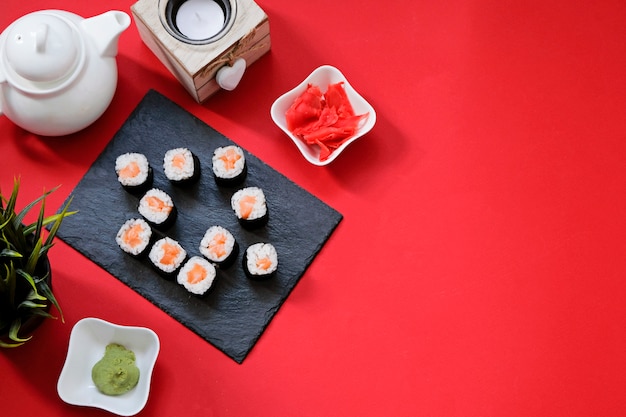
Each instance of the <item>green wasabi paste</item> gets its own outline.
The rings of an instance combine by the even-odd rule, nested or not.
[[[135,363],[136,358],[134,352],[119,344],[112,343],[106,346],[105,353],[101,360],[96,363],[92,369],[92,379],[99,391],[107,395],[120,395],[129,391],[137,385],[139,378],[139,369]]]

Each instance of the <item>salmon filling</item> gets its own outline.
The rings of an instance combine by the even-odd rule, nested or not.
[[[151,171],[149,163],[145,155],[137,153],[125,153],[117,157],[115,163],[115,169],[117,176],[117,178],[121,185],[127,187],[137,187],[146,184],[151,178]]]
[[[238,154],[234,149],[230,148],[219,158],[223,161],[226,170],[233,170],[235,167],[236,162],[241,159],[241,155]]]
[[[225,245],[227,241],[227,237],[222,233],[219,233],[214,236],[209,245],[209,251],[214,254],[216,258],[220,258],[224,256],[227,252],[225,248]]]
[[[141,224],[135,224],[129,228],[123,235],[123,239],[126,244],[131,247],[134,248],[142,244],[145,241],[141,238],[144,232],[144,229]]]
[[[168,274],[175,272],[181,265],[187,256],[187,252],[176,240],[166,237],[157,241],[152,247],[149,254],[149,258],[153,265],[159,269],[159,270]]]
[[[278,255],[275,247],[269,243],[257,243],[250,246],[246,250],[244,260],[244,265],[245,271],[248,276],[262,278],[271,276],[278,269]]]
[[[186,159],[185,155],[179,153],[174,156],[172,160],[172,164],[175,168],[182,169],[184,168],[187,160]]]
[[[201,241],[199,247],[200,252],[209,260],[216,263],[221,263],[229,261],[231,256],[236,249],[236,242],[234,236],[226,229],[220,226],[215,225],[208,228]]]
[[[250,216],[254,208],[256,203],[256,199],[255,197],[250,195],[246,195],[241,199],[239,203],[240,209],[240,214],[243,219],[248,219]]]
[[[166,242],[161,247],[163,251],[163,254],[160,260],[161,263],[165,265],[171,265],[175,264],[181,252],[178,245],[172,243]]]
[[[165,213],[169,213],[171,211],[172,207],[165,202],[159,198],[154,196],[148,196],[146,199],[148,206],[154,211]]]
[[[119,172],[119,176],[122,178],[126,179],[131,178],[135,178],[140,172],[141,171],[139,166],[136,161],[132,161],[122,168]]]
[[[216,271],[214,265],[203,258],[198,256],[193,256],[181,269],[177,276],[177,282],[181,285],[188,291],[193,294],[202,295],[208,291],[213,285],[216,278]]]
[[[169,180],[177,182],[194,179],[197,172],[193,154],[188,148],[174,148],[176,149],[171,149],[166,152],[163,161],[163,167],[165,175]]]
[[[187,271],[187,282],[190,284],[196,284],[204,280],[207,276],[207,272],[202,266],[198,264],[194,264],[191,269],[192,270]]]
[[[256,264],[257,268],[264,270],[268,270],[272,266],[272,262],[270,258],[269,257],[265,257],[256,260]]]
[[[246,187],[235,192],[231,198],[231,206],[241,224],[245,227],[259,227],[265,224],[268,218],[268,208],[265,195],[262,189],[257,187]]]
[[[152,235],[152,231],[148,223],[141,219],[130,219],[121,226],[116,236],[116,242],[121,249],[130,254],[135,255],[139,255],[148,247]]]

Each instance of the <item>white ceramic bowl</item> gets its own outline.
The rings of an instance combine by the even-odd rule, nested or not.
[[[71,332],[67,356],[57,384],[57,392],[61,399],[67,403],[74,405],[100,408],[122,416],[133,416],[143,409],[147,401],[151,382],[151,377],[160,347],[159,339],[155,332],[147,328],[116,325],[97,318],[85,318],[76,323]],[[91,378],[92,367],[103,357],[106,346],[110,343],[118,343],[133,351],[136,357],[136,364],[140,371],[139,383],[133,389],[126,393],[118,396],[109,396],[101,393],[96,387]]]
[[[335,67],[328,65],[324,65],[316,69],[296,87],[282,95],[273,103],[270,113],[273,120],[278,127],[283,130],[299,149],[302,154],[310,163],[320,166],[326,165],[334,161],[345,148],[371,130],[376,121],[376,114],[373,108],[349,83],[343,74]],[[330,84],[334,84],[339,82],[343,82],[349,100],[356,114],[360,114],[369,113],[369,115],[361,124],[356,133],[330,154],[326,160],[322,161],[319,160],[320,152],[319,147],[308,145],[291,133],[287,127],[285,114],[296,98],[306,90],[308,84],[317,85],[324,93]]]

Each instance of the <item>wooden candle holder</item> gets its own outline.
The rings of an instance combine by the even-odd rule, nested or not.
[[[229,90],[235,88],[245,69],[271,49],[268,16],[253,0],[223,0],[223,5],[230,6],[226,14],[226,22],[221,32],[211,38],[199,41],[187,38],[178,31],[172,20],[172,4],[176,7],[185,1],[177,0],[140,0],[130,7],[141,38],[148,47],[181,83],[197,102],[201,103],[222,88]]]

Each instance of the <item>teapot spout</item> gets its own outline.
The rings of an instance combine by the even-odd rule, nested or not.
[[[104,57],[115,57],[118,52],[118,42],[120,34],[129,27],[131,20],[129,15],[125,12],[113,10],[81,21],[81,27],[94,43],[100,55]]]

